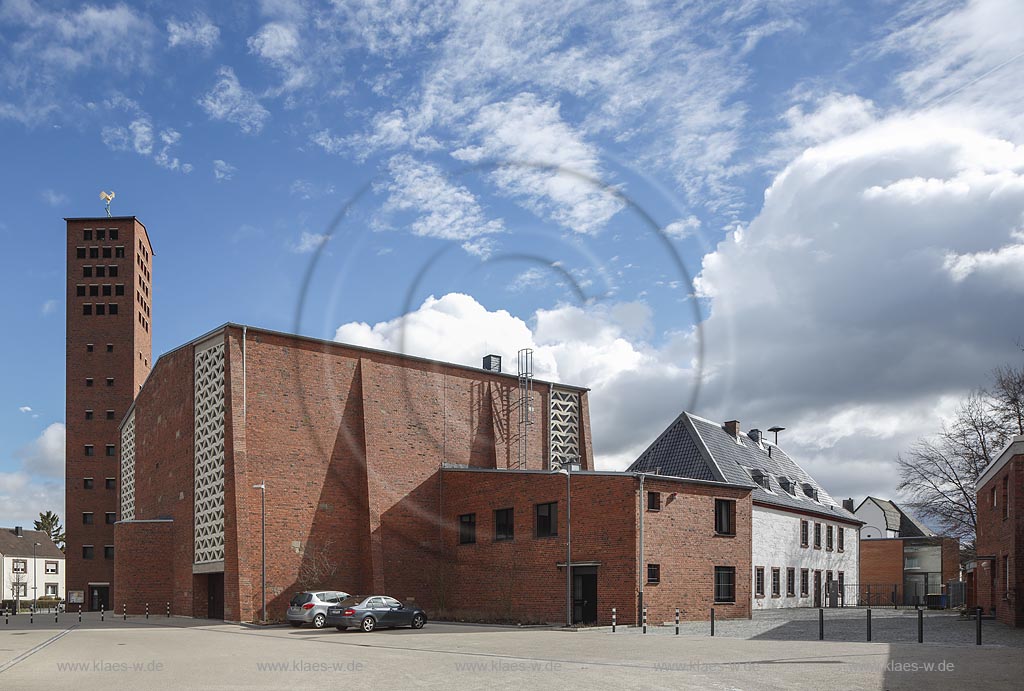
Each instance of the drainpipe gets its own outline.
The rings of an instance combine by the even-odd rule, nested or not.
[[[247,326],[243,326],[242,343],[242,361],[243,393],[243,427],[247,435],[247,419],[246,415],[247,411],[246,390],[246,346]]]
[[[639,500],[639,556],[637,568],[639,591],[639,599],[637,613],[637,621],[639,621],[644,607],[644,570],[643,566],[644,556],[644,500],[645,496],[644,491],[645,473],[639,473],[638,476],[640,485]]]

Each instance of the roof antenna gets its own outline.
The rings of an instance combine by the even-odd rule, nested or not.
[[[778,433],[786,429],[785,427],[778,426],[774,426],[770,428],[769,427],[768,431],[774,433],[774,443],[777,447],[778,443]]]

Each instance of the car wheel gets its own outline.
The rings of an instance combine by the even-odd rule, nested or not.
[[[419,629],[423,628],[426,622],[424,615],[420,614],[416,614],[413,618],[411,625],[412,629]]]
[[[321,613],[315,615],[313,619],[312,624],[315,629],[321,629],[325,626],[326,620],[325,615]]]
[[[296,628],[301,627],[302,623],[303,622],[299,622],[291,621],[289,623],[291,626]]]
[[[336,630],[341,631],[345,631],[349,628],[346,626],[335,626]]]
[[[366,616],[361,622],[361,630],[368,633],[373,631],[376,627],[376,623],[375,619],[371,616]]]

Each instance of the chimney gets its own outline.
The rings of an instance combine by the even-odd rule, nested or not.
[[[843,508],[853,514],[854,510],[854,502],[852,498],[847,498],[842,501]]]
[[[735,420],[731,420],[724,423],[724,427],[725,431],[738,440],[740,432],[739,425],[739,421]]]
[[[15,526],[14,531],[14,535],[17,537],[23,537],[23,530],[21,526]]]
[[[483,369],[489,371],[500,373],[501,371],[501,356],[493,354],[488,354],[483,359]]]
[[[755,428],[748,431],[748,437],[760,446],[762,438],[762,434],[761,430]]]

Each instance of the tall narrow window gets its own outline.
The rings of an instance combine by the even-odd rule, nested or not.
[[[789,598],[795,596],[795,568],[789,567],[787,570],[786,581],[787,585],[786,588],[786,593]]]
[[[471,544],[476,542],[476,513],[463,514],[459,516],[459,544]]]
[[[735,602],[735,567],[727,566],[716,566],[714,572],[714,602],[727,603]]]
[[[735,500],[715,499],[715,532],[719,535],[735,535]]]
[[[820,523],[815,522],[814,527],[814,549],[821,549],[821,527],[822,527]]]
[[[844,552],[845,533],[845,529],[842,527],[837,527],[836,531],[837,541],[837,552]]]
[[[1003,478],[1002,486],[1003,484],[1003,518],[1009,518],[1010,514],[1009,507],[1009,496],[1008,489],[1009,485],[1008,483],[1009,477],[1008,475]]]
[[[648,511],[660,511],[661,507],[661,492],[648,492]]]
[[[826,528],[826,551],[833,551],[833,526],[829,525]]]
[[[755,597],[763,597],[765,594],[765,578],[764,567],[760,566],[755,568]]]
[[[538,504],[535,507],[535,533],[537,537],[547,537],[556,536],[558,532],[557,502]]]
[[[780,569],[776,567],[772,567],[771,578],[772,597],[781,597]]]
[[[660,583],[660,564],[649,563],[647,566],[647,584],[656,584]]]
[[[809,547],[809,525],[807,520],[801,520],[800,525],[800,545],[803,547]]]
[[[494,515],[494,541],[512,540],[514,537],[514,512],[512,508],[495,510]]]
[[[800,594],[802,598],[808,596],[809,590],[809,569],[801,569],[800,582]]]

